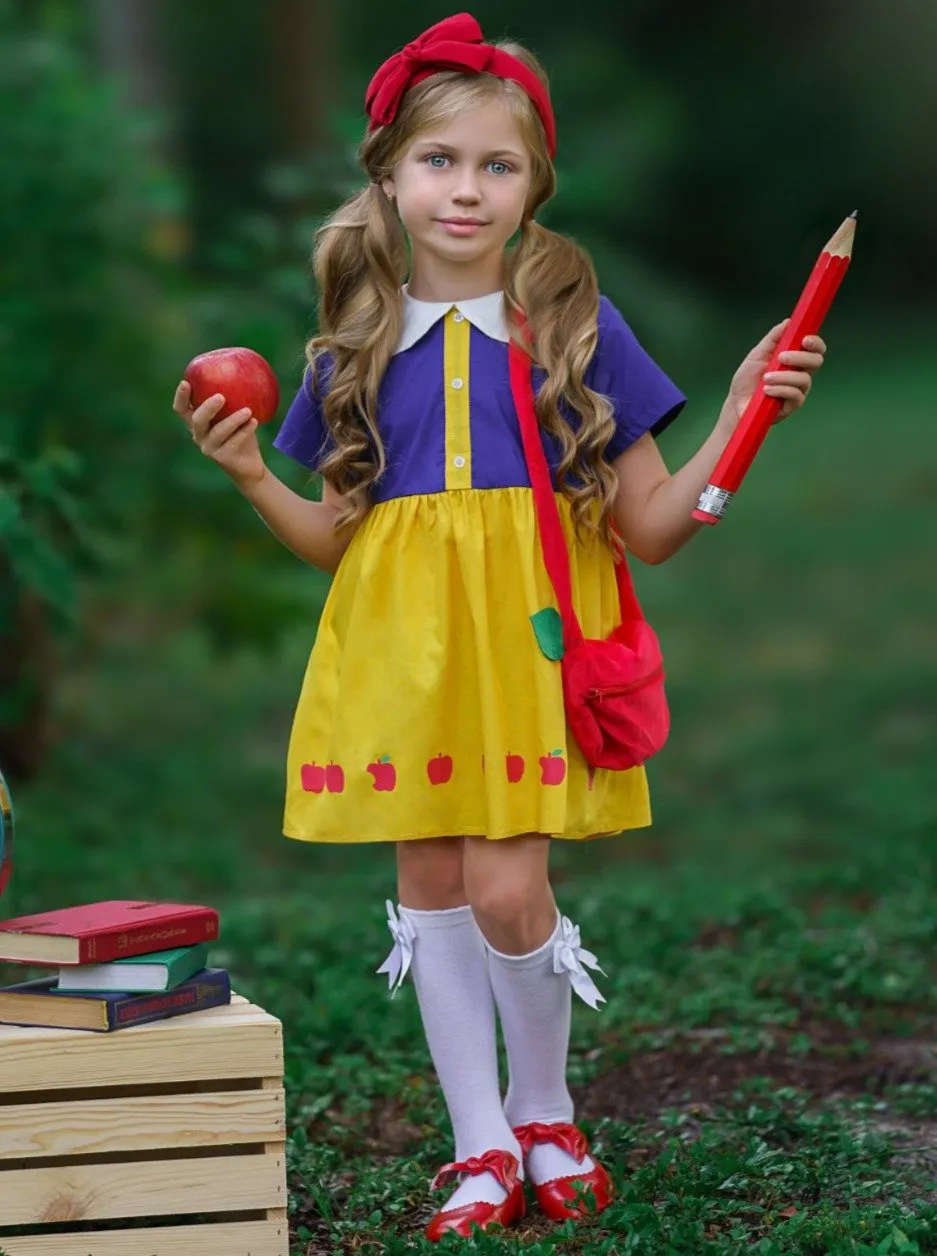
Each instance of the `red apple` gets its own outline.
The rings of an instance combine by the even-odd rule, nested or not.
[[[383,756],[367,766],[367,771],[372,775],[374,782],[373,788],[377,791],[393,791],[396,786],[396,769],[390,761],[389,756]]]
[[[185,370],[184,377],[191,387],[191,402],[194,408],[216,394],[225,396],[225,404],[213,421],[217,421],[243,408],[249,408],[259,423],[266,423],[275,416],[279,402],[279,389],[277,379],[271,367],[261,355],[246,347],[225,347],[206,352],[192,359]]]
[[[522,756],[513,753],[506,755],[505,761],[507,778],[509,783],[517,783],[522,779],[525,768],[525,762]]]
[[[326,786],[326,771],[324,767],[313,762],[301,765],[301,781],[303,790],[308,792],[321,793]]]
[[[562,750],[555,750],[548,755],[540,757],[539,762],[542,771],[541,784],[559,784],[564,780],[566,772],[566,764],[562,754]]]
[[[451,756],[440,754],[427,763],[427,772],[430,783],[434,785],[445,783],[451,779],[453,772],[453,761]]]
[[[325,785],[329,793],[343,793],[345,782],[344,772],[341,766],[331,761],[325,768]]]

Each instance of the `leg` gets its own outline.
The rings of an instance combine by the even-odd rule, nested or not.
[[[556,924],[556,906],[548,876],[550,838],[532,834],[498,841],[472,837],[465,839],[463,876],[466,894],[482,932],[491,947],[511,955],[523,955],[543,945],[553,932]]]
[[[468,901],[465,895],[463,876],[463,838],[454,836],[396,843],[399,901],[402,906],[419,910],[441,910],[464,906]]]
[[[553,972],[553,952],[558,933],[558,913],[548,875],[550,839],[539,835],[532,835],[495,842],[479,839],[465,839],[465,889],[489,949],[489,976],[502,1024],[509,1069],[509,1083],[504,1113],[512,1127],[534,1122],[571,1121],[574,1109],[565,1079],[571,1016],[571,994],[569,982]]]
[[[457,1163],[493,1150],[505,1150],[521,1160],[521,1149],[504,1116],[498,1076],[495,1009],[488,976],[485,946],[465,896],[462,871],[463,838],[451,837],[397,843],[398,881],[401,921],[412,929],[412,972],[427,1043],[451,1119]],[[472,1203],[503,1204],[508,1194],[490,1172],[467,1176],[442,1209],[447,1213]]]
[[[554,960],[558,945],[574,967],[577,991],[599,999],[581,965],[578,944],[568,944],[570,924],[559,916],[548,878],[549,839],[539,834],[497,842],[466,838],[464,879],[466,892],[488,946],[490,980],[501,1020],[509,1068],[509,1085],[504,1107],[508,1122],[515,1129],[533,1124],[570,1126],[573,1118],[573,1104],[566,1082],[573,973],[567,966],[557,973]],[[575,1173],[589,1173],[595,1165],[588,1155],[580,1160],[550,1141],[540,1141],[531,1146],[526,1159],[528,1175],[535,1185]]]

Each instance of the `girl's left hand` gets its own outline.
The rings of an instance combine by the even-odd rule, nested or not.
[[[764,379],[766,396],[780,398],[783,404],[774,422],[781,421],[803,405],[810,390],[813,376],[823,364],[827,344],[818,336],[807,336],[802,343],[802,348],[782,353],[778,369],[766,373],[766,368],[789,320],[785,320],[773,328],[748,354],[734,375],[726,401],[726,407],[736,422],[741,417],[759,382]]]

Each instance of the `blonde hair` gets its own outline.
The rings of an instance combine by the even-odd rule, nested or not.
[[[317,230],[312,264],[320,293],[319,332],[305,347],[314,374],[319,356],[327,352],[333,361],[322,413],[334,447],[319,470],[348,501],[335,526],[358,525],[369,509],[369,489],[385,471],[385,452],[376,421],[379,386],[398,342],[403,324],[402,286],[407,276],[408,252],[403,226],[381,186],[415,137],[492,98],[507,100],[531,157],[531,183],[517,244],[506,255],[504,286],[507,308],[525,313],[533,340],[530,353],[547,374],[535,400],[539,424],[559,441],[561,453],[556,482],[571,503],[576,529],[599,533],[617,550],[610,524],[616,478],[602,456],[615,427],[610,401],[586,386],[583,378],[596,349],[599,294],[594,268],[588,254],[571,240],[534,222],[534,215],[556,191],[556,179],[539,116],[530,98],[517,83],[490,75],[441,71],[407,90],[395,120],[365,136],[358,157],[371,183],[345,203]],[[527,64],[546,85],[546,72],[530,51],[505,41],[495,45]],[[560,410],[561,400],[580,418],[576,431]]]

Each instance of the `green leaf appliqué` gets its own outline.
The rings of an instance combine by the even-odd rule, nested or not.
[[[548,607],[538,611],[530,616],[539,647],[545,656],[554,661],[558,661],[562,659],[564,652],[561,616],[555,608]]]

